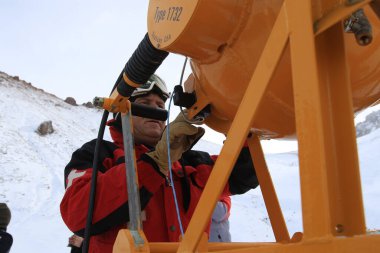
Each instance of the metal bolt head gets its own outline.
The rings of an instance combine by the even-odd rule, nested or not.
[[[342,233],[344,230],[344,226],[341,224],[337,224],[335,227],[336,232],[338,233]]]

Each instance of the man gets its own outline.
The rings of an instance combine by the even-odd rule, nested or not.
[[[175,209],[171,185],[168,180],[169,172],[167,158],[168,154],[164,122],[133,116],[133,123],[135,147],[142,214],[143,230],[149,242],[171,242],[178,241],[181,233]],[[116,119],[110,120],[108,124],[113,142],[103,141],[101,147],[96,199],[93,218],[92,235],[90,242],[90,252],[112,252],[112,248],[118,232],[122,228],[126,228],[129,221],[123,143],[120,119],[117,115]],[[174,185],[176,190],[182,225],[186,229],[217,157],[204,152],[189,150],[204,133],[204,129],[189,124],[181,113],[170,125],[170,152]],[[66,191],[61,203],[61,214],[69,229],[79,236],[83,236],[85,227],[89,197],[93,157],[94,155],[95,140],[85,144],[78,150],[73,153],[71,160],[65,169],[65,175]],[[240,194],[257,187],[258,183],[249,152],[246,147],[241,153],[221,197],[233,194]],[[143,88],[138,88],[129,99],[137,103],[159,108],[164,108],[165,102],[169,95],[165,83],[154,74]]]

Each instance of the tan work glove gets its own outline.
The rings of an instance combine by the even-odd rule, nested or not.
[[[206,131],[201,127],[196,127],[187,122],[184,117],[182,113],[180,113],[175,120],[171,122],[169,128],[170,156],[171,162],[177,161],[181,158],[182,154],[191,148],[195,142],[199,140],[203,135]],[[157,144],[154,151],[147,153],[156,163],[159,167],[162,173],[167,176],[168,174],[168,158],[167,135],[167,127],[164,131],[160,141]]]

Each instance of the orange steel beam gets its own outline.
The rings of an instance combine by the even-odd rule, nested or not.
[[[379,252],[380,239],[380,235],[366,235],[368,236],[346,237],[335,237],[313,238],[313,240],[309,240],[298,243],[282,244],[277,243],[268,245],[250,247],[250,248],[230,250],[218,251],[220,253],[253,253],[298,253],[302,252],[307,253],[355,253],[361,252],[370,253],[375,253]]]
[[[208,252],[215,252],[224,251],[226,250],[231,251],[240,250],[248,248],[266,246],[272,245],[275,243],[265,242],[261,243],[243,242],[220,243],[214,242],[209,242],[207,246],[208,250]],[[150,252],[153,253],[172,253],[177,252],[180,242],[151,242],[150,244],[149,242]]]
[[[270,221],[272,226],[273,232],[277,242],[289,242],[290,240],[289,234],[281,209],[280,205],[278,201],[276,193],[265,159],[263,151],[261,146],[260,141],[257,135],[253,135],[247,139],[248,144],[251,155],[253,159],[255,170],[260,184],[260,188],[263,196]]]
[[[335,25],[315,42],[312,28],[311,9],[311,1],[287,1],[292,32],[290,38],[294,96],[295,100],[296,122],[299,150],[304,234],[305,238],[314,238],[326,236],[331,234],[350,235],[364,234],[365,230],[358,161],[354,128],[352,102],[343,42],[343,32],[341,24]]]
[[[338,236],[344,235],[351,236],[365,233],[365,222],[364,215],[357,148],[355,125],[354,125],[352,97],[348,68],[346,64],[345,52],[344,47],[343,28],[340,24],[336,24],[328,30],[317,39],[318,62],[320,74],[320,80],[324,80],[320,86],[323,91],[321,99],[323,103],[324,124],[326,143],[326,153],[329,164],[325,168],[327,173],[331,218],[333,233]]]
[[[296,125],[299,149],[299,161],[301,184],[301,190],[304,236],[307,237],[319,237],[328,235],[330,232],[330,219],[327,185],[327,177],[325,169],[326,165],[326,158],[323,127],[323,116],[321,110],[322,103],[320,100],[320,93],[317,60],[314,37],[312,18],[311,5],[310,1],[286,1],[289,18],[289,23],[293,32],[290,37],[291,57],[296,121]]]
[[[177,252],[194,252],[199,242],[202,233],[210,220],[212,212],[216,202],[228,180],[229,175],[251,127],[258,107],[264,95],[270,79],[276,67],[282,53],[288,40],[288,30],[285,9],[282,7],[271,34],[265,47],[257,67],[251,79],[227,136],[227,138],[204,190],[182,241]]]
[[[344,237],[332,237],[315,238],[297,243],[282,244],[280,243],[208,243],[208,252],[229,253],[298,253],[302,252],[323,253],[356,253],[360,252],[371,253],[379,253],[380,235],[364,235],[366,236]],[[150,253],[175,253],[180,243],[150,243]]]

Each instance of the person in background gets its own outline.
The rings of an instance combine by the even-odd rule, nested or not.
[[[13,243],[13,238],[11,234],[7,233],[7,228],[10,222],[11,218],[11,212],[7,205],[4,203],[0,203],[0,253],[8,253]]]
[[[225,196],[224,198],[217,202],[217,203],[212,216],[212,220],[210,230],[209,242],[231,242],[231,235],[229,229],[229,221],[228,219],[230,215],[231,202],[231,198],[229,196]]]
[[[82,250],[83,238],[74,234],[73,235],[69,237],[69,241],[68,246],[72,248],[71,249],[70,253],[82,253]]]
[[[204,133],[204,128],[194,126],[185,119],[186,115],[180,113],[175,120],[171,122],[169,134],[170,150],[168,150],[165,122],[134,116],[132,121],[135,146],[135,151],[142,215],[143,231],[149,242],[178,242],[181,235],[180,225],[178,221],[172,189],[173,186],[176,191],[179,213],[183,230],[187,228],[217,157],[205,152],[190,150]],[[89,252],[111,253],[117,235],[120,229],[126,228],[129,218],[128,201],[121,120],[118,114],[115,119],[109,120],[108,124],[113,142],[103,140],[101,144],[99,160],[99,171],[97,179],[97,192],[89,248]],[[85,228],[88,209],[93,160],[96,139],[85,144],[79,149],[73,153],[71,160],[65,168],[65,186],[66,190],[60,205],[61,215],[68,228],[77,235],[83,236]],[[241,194],[258,186],[258,182],[248,148],[244,147],[241,151],[221,198],[235,194]],[[169,96],[165,83],[156,75],[152,75],[147,83],[134,91],[130,98],[131,102],[164,109],[166,100]],[[171,158],[171,169],[173,176],[173,185],[169,179],[168,152]],[[204,232],[209,233],[209,224]]]

